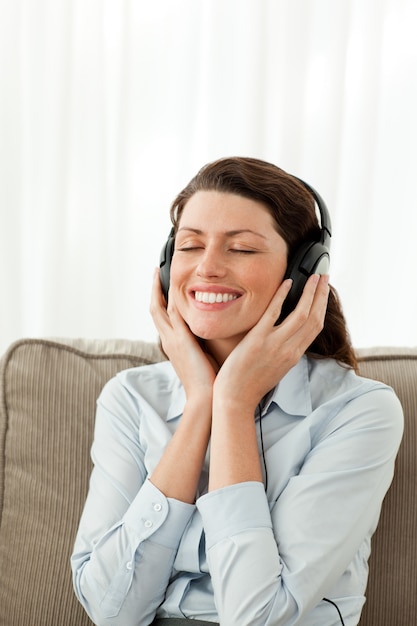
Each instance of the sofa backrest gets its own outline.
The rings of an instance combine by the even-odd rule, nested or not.
[[[155,344],[122,340],[104,341],[70,341],[22,340],[12,345],[2,359],[0,366],[0,626],[85,626],[92,624],[73,594],[69,559],[88,486],[91,464],[89,455],[93,434],[96,399],[105,382],[120,370],[160,360],[162,356]],[[386,498],[379,527],[374,537],[368,597],[360,626],[409,626],[415,622],[417,598],[415,558],[417,554],[416,449],[416,418],[417,350],[389,350],[361,352],[361,369],[364,375],[382,380],[394,387],[404,407],[406,426],[393,485]]]
[[[390,489],[385,498],[378,527],[372,540],[372,551],[370,559],[370,574],[367,592],[367,601],[362,613],[360,626],[410,626],[417,623],[417,415],[417,348],[380,348],[359,351],[361,375],[383,381],[394,388],[403,406],[405,422],[404,436],[397,459],[395,475]]]
[[[159,360],[161,356],[155,346],[141,342],[75,342],[70,346],[55,342],[39,340],[22,340],[13,345],[3,357],[0,372],[0,611],[0,626],[84,626],[92,623],[74,596],[69,561],[82,508],[86,497],[91,466],[89,455],[93,432],[96,399],[105,382],[120,370]]]

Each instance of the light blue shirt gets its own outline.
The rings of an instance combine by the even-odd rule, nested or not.
[[[261,463],[267,474],[267,494],[262,483],[246,482],[207,493],[209,452],[201,476],[196,506],[165,497],[148,479],[180,421],[185,399],[183,388],[169,362],[127,370],[119,374],[106,385],[98,399],[95,434],[92,452],[94,465],[89,492],[71,559],[76,595],[97,625],[148,626],[155,617],[186,617],[220,622],[221,626],[341,626],[336,608],[322,598],[332,599],[340,609],[346,626],[355,626],[359,621],[367,581],[370,540],[378,521],[382,501],[392,479],[396,454],[402,437],[403,421],[402,409],[393,391],[381,383],[364,379],[331,360],[317,360],[303,357],[264,401],[257,427]]]

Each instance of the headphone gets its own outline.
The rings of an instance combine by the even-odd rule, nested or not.
[[[301,296],[306,283],[309,277],[314,274],[328,274],[330,265],[330,256],[331,222],[330,215],[324,201],[318,192],[303,180],[294,176],[312,195],[317,205],[320,215],[320,219],[321,225],[319,238],[307,240],[303,243],[294,251],[289,259],[286,272],[285,279],[289,278],[292,279],[293,283],[289,293],[284,302],[281,314],[277,323],[281,322],[296,306]]]
[[[281,322],[296,306],[301,296],[308,278],[313,274],[327,274],[329,270],[330,260],[331,220],[326,204],[318,192],[304,181],[294,176],[312,195],[318,207],[321,225],[319,238],[303,242],[292,254],[288,262],[285,278],[290,278],[293,282],[290,291],[285,300],[282,311],[277,323]],[[170,270],[175,244],[174,228],[172,228],[160,255],[160,280],[164,295],[167,301],[170,281]]]

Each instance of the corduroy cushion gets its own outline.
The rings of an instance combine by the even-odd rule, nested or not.
[[[69,560],[82,508],[86,497],[91,469],[89,454],[93,433],[96,399],[105,382],[120,370],[159,360],[161,356],[155,346],[141,342],[74,341],[72,348],[55,342],[37,340],[23,340],[13,345],[3,358],[0,373],[0,509],[1,515],[0,540],[0,626],[79,626],[92,624],[73,593]]]
[[[119,370],[159,360],[163,358],[154,344],[129,341],[74,341],[70,346],[56,341],[22,340],[11,346],[1,361],[0,373],[0,626],[83,626],[91,623],[73,594],[69,559],[86,494],[91,467],[89,454],[93,433],[96,399],[105,382]],[[406,423],[404,439],[399,455],[393,485],[386,498],[380,523],[373,541],[370,581],[361,626],[409,626],[415,623],[417,604],[417,580],[415,563],[417,552],[417,463],[416,458],[417,350],[392,349],[361,352],[361,370],[364,375],[385,381],[394,387],[403,405]]]

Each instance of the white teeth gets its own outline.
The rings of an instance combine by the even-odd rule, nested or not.
[[[200,302],[207,303],[211,304],[224,302],[225,303],[237,299],[238,295],[227,293],[221,293],[207,292],[195,291],[195,299]]]

